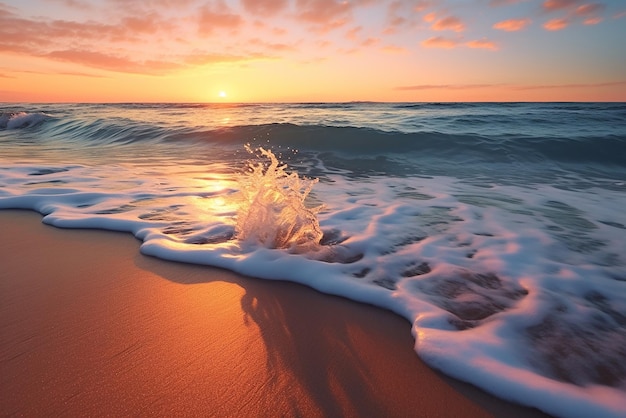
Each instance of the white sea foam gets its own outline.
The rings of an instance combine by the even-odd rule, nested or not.
[[[36,113],[18,112],[13,113],[0,113],[0,129],[17,129],[29,127],[36,125],[40,123],[49,117],[49,116],[43,113]]]

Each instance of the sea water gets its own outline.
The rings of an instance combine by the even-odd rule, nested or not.
[[[42,104],[0,105],[0,208],[24,208],[41,212],[45,223],[66,228],[97,228],[130,232],[142,241],[141,252],[162,259],[217,266],[258,278],[298,282],[324,292],[379,306],[400,314],[412,323],[416,354],[433,367],[501,397],[563,417],[626,417],[626,104],[614,103],[304,103],[300,104]]]

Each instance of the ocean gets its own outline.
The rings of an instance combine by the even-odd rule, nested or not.
[[[562,417],[626,417],[626,103],[349,103],[239,104],[0,104],[0,208],[29,209],[42,213],[44,223],[63,228],[92,228],[130,232],[142,242],[141,253],[168,260],[216,266],[261,279],[295,281],[323,292],[382,307],[400,315],[411,322],[416,354],[433,367],[503,398]]]

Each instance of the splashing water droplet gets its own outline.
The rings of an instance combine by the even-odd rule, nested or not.
[[[269,165],[259,162],[249,163],[248,170],[238,177],[238,184],[240,189],[236,228],[236,238],[244,243],[260,244],[268,248],[276,248],[289,249],[296,252],[305,252],[317,249],[323,235],[316,215],[322,207],[309,208],[305,207],[305,199],[319,179],[300,178],[296,172],[288,173],[286,165],[281,165],[275,155],[269,150],[258,148],[259,158],[263,157],[269,160]],[[247,144],[245,149],[251,153],[255,153]]]

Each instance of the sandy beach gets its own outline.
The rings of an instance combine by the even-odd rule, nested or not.
[[[0,211],[0,415],[5,416],[326,416],[426,416],[431,417],[542,416],[539,412],[507,403],[429,369],[414,353],[409,322],[389,312],[320,293],[296,284],[251,279],[218,269],[162,261],[139,254],[139,242],[129,234],[90,230],[63,230],[41,224],[41,215],[26,211]]]

